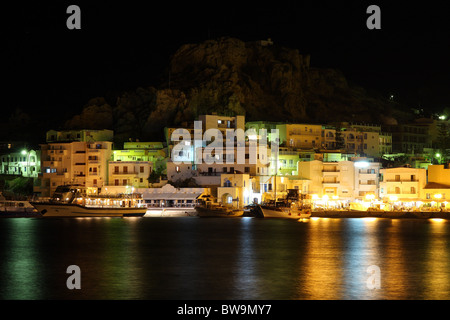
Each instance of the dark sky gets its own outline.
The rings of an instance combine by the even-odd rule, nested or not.
[[[159,84],[171,55],[182,43],[198,42],[223,36],[234,36],[243,40],[272,39],[275,43],[299,49],[301,53],[310,53],[312,66],[339,68],[350,81],[387,96],[391,94],[411,106],[438,110],[450,106],[450,22],[445,2],[377,1],[276,1],[266,2],[242,0],[238,1],[192,1],[162,2],[150,1],[70,2],[66,1],[2,4],[1,32],[2,36],[2,108],[10,110],[17,108],[41,115],[60,113],[61,117],[78,113],[89,99],[97,96],[114,97],[119,92],[142,86]],[[81,30],[67,30],[66,25],[66,9],[72,3],[81,7]],[[366,29],[367,8],[372,3],[381,7],[381,30]]]

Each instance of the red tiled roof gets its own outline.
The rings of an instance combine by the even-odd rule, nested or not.
[[[429,184],[428,182],[424,188],[425,189],[450,189],[450,185],[442,184],[441,183],[429,182]]]

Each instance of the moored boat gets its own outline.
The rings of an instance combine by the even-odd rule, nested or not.
[[[137,217],[143,217],[148,210],[143,204],[142,195],[134,193],[128,194],[107,195],[87,194],[87,190],[85,187],[73,185],[66,185],[62,186],[58,186],[52,198],[46,201],[33,201],[29,203],[37,209],[37,211],[45,217]]]
[[[304,208],[299,205],[293,202],[290,207],[277,206],[271,205],[259,205],[256,210],[258,214],[256,215],[266,218],[273,218],[294,219],[300,219],[309,218],[311,215],[311,209]]]
[[[173,207],[150,207],[149,209],[148,207],[146,212],[145,217],[176,217],[195,216],[197,215],[197,211],[193,208],[185,207],[187,208]]]
[[[41,216],[37,210],[27,201],[5,200],[0,200],[0,217],[37,217]]]
[[[242,217],[244,213],[244,210],[239,209],[235,209],[228,207],[220,205],[210,204],[206,205],[200,205],[195,207],[196,210],[199,217]]]

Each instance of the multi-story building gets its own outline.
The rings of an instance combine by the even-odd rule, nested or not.
[[[238,116],[230,117],[213,114],[211,115],[202,115],[197,119],[202,123],[201,130],[197,133],[201,139],[201,141],[194,142],[196,138],[194,124],[186,125],[181,128],[165,128],[165,133],[168,150],[168,154],[173,160],[187,162],[195,160],[195,147],[198,146],[204,147],[211,141],[205,141],[208,139],[203,139],[203,136],[206,131],[210,129],[218,129],[222,135],[224,144],[226,143],[227,131],[233,131],[237,129],[240,129],[245,132],[245,116]],[[190,141],[184,141],[184,143],[187,147],[182,151],[187,151],[180,154],[172,155],[172,148],[179,142],[173,142],[172,137],[177,137],[183,132],[188,132],[189,134]],[[181,137],[180,140],[184,140]]]
[[[51,130],[47,131],[46,136],[46,143],[57,142],[72,142],[76,141],[83,142],[109,141],[113,141],[114,131],[105,129],[103,130],[88,130],[85,129],[81,130],[65,130],[61,131]]]
[[[16,175],[20,175],[24,177],[33,178],[37,178],[40,171],[40,150],[32,150],[22,149],[22,150],[1,155],[0,158],[0,174]]]
[[[326,162],[316,160],[298,163],[298,175],[302,177],[310,180],[309,185],[308,194],[317,196],[321,198],[325,196],[345,201],[364,200],[367,195],[371,195],[378,196],[378,180],[380,163],[376,162],[369,162],[362,159],[356,159],[353,161]]]
[[[428,181],[425,187],[423,188],[421,197],[423,201],[431,202],[435,202],[439,204],[439,206],[446,206],[448,209],[450,206],[450,164],[443,165],[428,165]]]
[[[385,126],[384,129],[387,132],[392,134],[392,153],[418,154],[423,152],[424,148],[431,148],[431,140],[428,134],[428,127],[416,124],[399,124],[397,125],[393,125]]]
[[[336,148],[336,131],[334,127],[318,124],[277,124],[276,127],[278,131],[280,141],[280,145],[288,148],[291,150],[311,150],[315,149],[324,150],[332,150]]]
[[[162,142],[141,142],[137,141],[135,142],[124,142],[124,150],[114,150],[113,153],[112,161],[147,161],[152,163],[154,169],[161,167],[165,170],[166,162],[166,152],[167,150],[164,146]]]
[[[100,188],[107,184],[108,174],[108,162],[111,158],[112,152],[112,141],[91,141],[93,136],[88,134],[89,130],[81,130],[79,138],[76,134],[71,136],[57,133],[54,136],[47,134],[47,141],[55,141],[41,145],[41,163],[42,171],[39,175],[41,182],[40,186],[34,186],[34,192],[44,196],[51,196],[56,189],[57,186],[67,184],[78,184],[83,186]],[[73,137],[76,141],[70,141]]]
[[[421,195],[427,182],[427,175],[425,169],[402,167],[395,168],[380,169],[380,198],[387,201],[393,202],[397,201],[414,203],[421,200]]]
[[[267,147],[267,153],[256,154],[254,159],[252,159],[248,145],[244,150],[243,159],[238,159],[240,150],[235,147],[231,148],[231,150],[225,149],[222,154],[213,154],[205,151],[205,148],[201,148],[201,151],[196,151],[197,161],[181,163],[174,162],[171,158],[167,163],[167,178],[171,181],[184,180],[194,178],[198,185],[208,187],[220,185],[220,175],[228,173],[244,173],[253,176],[266,176],[273,174],[270,170],[271,158],[270,149]],[[256,160],[255,164],[252,160]]]
[[[152,171],[152,162],[148,161],[109,161],[109,165],[108,186],[127,186],[137,188],[147,188],[149,185],[148,179],[150,174]]]

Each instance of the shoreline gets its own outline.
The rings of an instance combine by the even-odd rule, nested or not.
[[[379,218],[402,219],[450,219],[450,212],[402,212],[388,211],[384,212],[376,211],[312,211],[311,217],[332,218]]]

